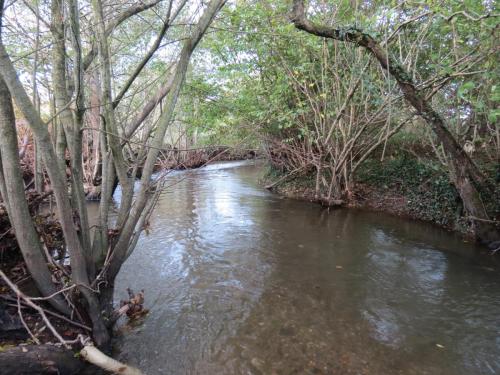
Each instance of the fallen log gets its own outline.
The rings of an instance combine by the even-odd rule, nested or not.
[[[0,366],[1,374],[18,375],[76,375],[81,373],[89,365],[77,357],[72,350],[59,346],[44,344],[46,345],[33,345],[19,346],[2,351],[0,351]],[[126,375],[144,375],[141,371],[133,367],[120,362],[108,356],[92,345],[86,345],[80,352],[81,358],[93,365],[112,373]]]
[[[82,371],[86,364],[75,356],[74,352],[68,349],[52,345],[30,345],[26,346],[19,346],[0,352],[0,369],[2,374],[19,375],[35,375],[56,374],[67,375],[78,374]]]

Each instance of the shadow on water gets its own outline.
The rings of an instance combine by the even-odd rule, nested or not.
[[[492,374],[500,372],[500,290],[499,267],[488,257],[476,255],[473,246],[448,233],[429,225],[380,214],[351,210],[326,211],[315,205],[279,198],[256,185],[261,168],[253,163],[222,163],[200,171],[171,175],[172,182],[179,181],[165,192],[154,214],[151,234],[143,236],[136,250],[124,266],[117,281],[117,299],[123,298],[125,288],[145,289],[149,314],[141,326],[122,330],[116,345],[119,358],[137,366],[149,374],[344,374]]]

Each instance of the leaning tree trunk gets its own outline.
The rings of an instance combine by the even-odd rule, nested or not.
[[[500,236],[499,230],[489,219],[477,187],[487,187],[488,183],[481,172],[447,128],[444,120],[425,97],[417,88],[410,75],[403,67],[383,49],[376,39],[356,27],[338,28],[315,24],[305,17],[304,0],[294,0],[291,20],[296,28],[317,36],[356,44],[368,50],[377,60],[383,69],[387,70],[392,77],[396,80],[405,98],[430,127],[442,145],[447,155],[451,178],[461,198],[468,213],[473,221],[476,238],[482,242],[488,243],[497,240]]]

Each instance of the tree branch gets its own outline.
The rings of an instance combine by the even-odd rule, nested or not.
[[[162,28],[155,41],[148,52],[138,65],[127,81],[122,88],[119,93],[116,97],[113,102],[113,107],[116,108],[130,87],[154,54],[158,49],[164,36],[171,25],[187,2],[187,0],[183,0],[181,4],[177,8],[172,16],[170,16],[170,8],[169,8],[167,17],[163,24]]]
[[[118,26],[129,18],[135,15],[151,8],[161,2],[161,0],[156,0],[146,3],[139,2],[136,5],[132,6],[123,12],[112,22],[107,26],[106,31],[106,36],[109,36],[113,31]],[[98,48],[95,42],[93,40],[92,44],[91,49],[88,54],[84,57],[83,62],[83,70],[86,71],[90,66],[92,62],[98,53]]]

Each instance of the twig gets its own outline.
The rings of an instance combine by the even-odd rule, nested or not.
[[[500,226],[500,221],[494,220],[492,220],[484,219],[469,215],[469,216],[466,217],[469,219],[471,219],[475,221],[478,221],[492,223],[497,226]]]
[[[285,180],[298,172],[303,169],[304,169],[304,167],[300,167],[280,178],[276,181],[270,184],[265,186],[266,189],[271,189],[278,184],[284,180]]]
[[[17,297],[23,299],[25,303],[37,311],[41,316],[45,323],[48,327],[52,333],[57,339],[65,348],[70,349],[70,347],[57,331],[51,323],[45,314],[44,310],[39,306],[34,303],[22,292],[18,288],[5,274],[4,272],[0,270],[0,275],[6,284],[13,290]]]
[[[28,298],[32,301],[37,300],[47,300],[54,297],[55,296],[66,291],[68,291],[76,287],[78,285],[74,284],[70,286],[59,290],[55,292],[48,296],[44,297],[30,297]]]
[[[31,337],[36,344],[38,345],[41,343],[40,342],[35,336],[30,329],[24,319],[22,312],[21,305],[20,297],[18,294],[17,299],[17,306],[18,314],[22,323],[24,327]]]
[[[91,328],[81,323],[72,320],[64,316],[54,312],[50,310],[44,309],[42,308],[46,314],[53,316],[57,318],[65,321],[70,324],[83,329],[89,331],[93,330]],[[11,300],[15,300],[4,296],[1,297],[9,301]],[[12,304],[7,304],[10,306],[16,307],[16,305]],[[29,306],[20,306],[23,308],[29,308]]]

